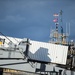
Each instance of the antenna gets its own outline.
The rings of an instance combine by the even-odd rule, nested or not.
[[[67,24],[66,22],[66,36],[68,32],[68,35],[70,35],[70,23]],[[69,25],[68,26],[68,24],[69,24]]]
[[[68,33],[67,26],[67,22],[66,25],[66,35]]]
[[[61,23],[63,23],[62,20],[62,15],[63,11],[62,10],[58,13],[60,13],[60,19]]]
[[[69,24],[69,36],[70,34],[70,22]]]

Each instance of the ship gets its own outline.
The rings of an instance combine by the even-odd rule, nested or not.
[[[54,20],[53,20],[55,24],[56,28],[55,29],[51,29],[50,34],[50,40],[47,42],[45,42],[35,41],[28,38],[16,38],[7,36],[0,32],[1,36],[0,34],[0,75],[6,75],[3,73],[7,73],[7,74],[10,73],[14,75],[75,75],[75,44],[73,40],[69,41],[67,40],[69,35],[68,33],[64,33],[63,27],[62,23],[63,25],[62,16],[62,10],[58,13],[60,14],[54,14],[53,17],[54,15]],[[58,28],[58,27],[60,26],[60,32]],[[59,17],[59,15],[60,16],[60,20]],[[60,23],[58,22],[60,21]],[[59,18],[59,21],[58,20]]]

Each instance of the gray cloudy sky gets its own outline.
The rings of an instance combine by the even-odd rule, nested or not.
[[[62,8],[63,12],[63,27],[65,32],[66,23],[69,24],[69,22],[71,26],[70,27],[70,35],[69,39],[71,39],[75,40],[75,32],[74,34],[75,30],[75,0],[0,0],[0,32],[1,32],[7,36],[15,37],[20,38],[29,38],[33,40],[44,41],[46,42],[49,41],[50,29],[51,28],[55,28],[55,24],[53,22],[54,17],[53,16],[54,13],[59,13],[59,12]],[[59,28],[60,30],[60,26],[59,24]]]

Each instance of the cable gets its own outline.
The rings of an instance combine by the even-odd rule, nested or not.
[[[19,43],[19,41],[15,38],[13,38],[13,39]]]
[[[13,43],[10,39],[1,32],[0,33],[0,34],[7,38],[9,41]]]

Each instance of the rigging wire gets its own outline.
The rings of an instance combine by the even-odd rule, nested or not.
[[[10,39],[1,32],[0,33],[2,35],[9,40],[9,41],[13,43]]]
[[[10,39],[1,32],[0,33],[2,35],[11,42],[13,43]],[[20,54],[24,57],[24,60],[26,56],[23,54],[24,53],[19,50]],[[28,64],[32,65],[30,66],[33,67],[33,63],[32,62]],[[15,41],[19,42],[16,38],[12,38],[16,40]],[[27,55],[27,60],[29,58],[30,59],[29,55],[28,57]],[[7,42],[7,44],[8,44],[8,43]],[[29,44],[30,44],[30,43],[29,42]]]
[[[6,38],[11,42],[13,43],[10,39],[1,32],[0,33],[0,34],[4,36]],[[12,38],[16,41],[19,42],[16,38]]]

